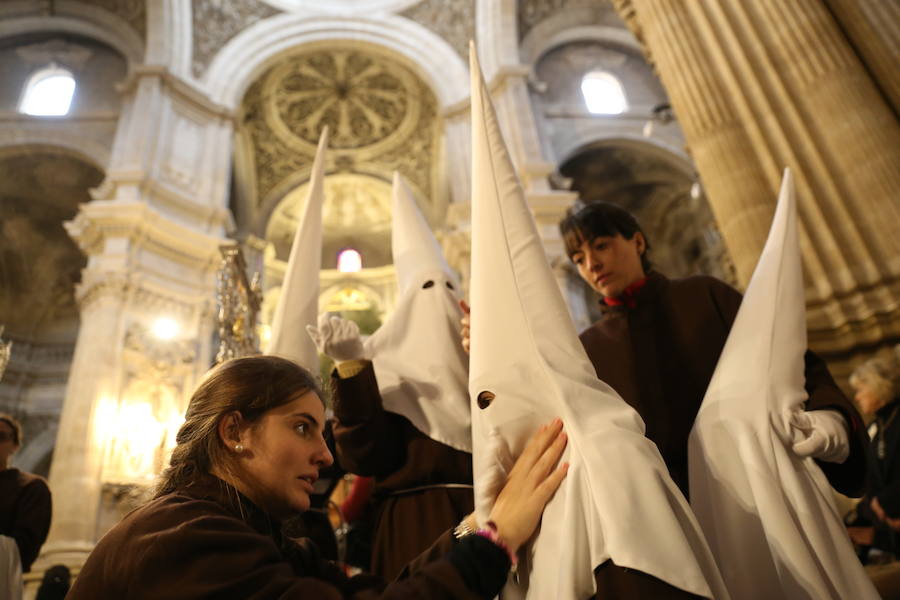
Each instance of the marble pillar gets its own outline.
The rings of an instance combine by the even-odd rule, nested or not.
[[[140,67],[123,86],[124,103],[106,180],[91,193],[93,197],[65,227],[89,259],[76,293],[82,316],[49,478],[54,516],[49,537],[27,582],[32,593],[44,569],[54,564],[66,564],[75,575],[92,548],[117,515],[104,515],[104,486],[147,487],[165,464],[164,447],[172,442],[194,383],[211,364],[215,306],[215,276],[228,215],[226,204],[232,125],[230,115],[162,67]],[[177,325],[170,339],[150,333],[162,317]]]
[[[875,345],[900,335],[900,237],[894,233],[900,223],[900,127],[897,116],[850,45],[835,17],[822,0],[686,2],[674,0],[613,0],[618,11],[643,44],[667,90],[708,195],[715,216],[736,267],[739,283],[746,285],[766,238],[783,168],[790,165],[795,174],[799,197],[811,347],[836,358],[864,345]]]

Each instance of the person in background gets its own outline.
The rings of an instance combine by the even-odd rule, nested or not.
[[[850,383],[855,392],[855,400],[863,415],[872,419],[869,428],[870,443],[867,449],[868,470],[869,476],[865,495],[857,506],[856,516],[847,528],[851,538],[861,549],[861,557],[864,563],[868,562],[873,548],[889,555],[889,559],[900,554],[900,418],[900,404],[897,400],[900,393],[900,366],[896,357],[888,356],[868,360],[855,369],[850,378]]]
[[[68,567],[60,564],[52,566],[45,572],[40,586],[34,600],[63,600],[70,589],[71,581],[71,576]]]
[[[400,579],[388,585],[374,576],[346,577],[335,564],[323,559],[312,541],[287,539],[280,531],[284,519],[308,510],[319,471],[333,460],[324,438],[325,406],[314,376],[292,361],[272,356],[253,356],[228,361],[211,370],[192,395],[167,471],[162,474],[155,498],[128,515],[102,538],[88,558],[69,592],[68,600],[111,598],[184,600],[205,598],[276,599],[372,599],[377,598],[492,599],[505,583],[517,549],[531,537],[546,505],[566,474],[567,465],[556,466],[567,442],[558,419],[538,432],[518,458],[483,530],[455,541],[447,532],[430,550],[405,569]]]
[[[0,536],[6,536],[13,539],[18,550],[23,574],[29,571],[48,535],[52,512],[51,494],[48,485],[42,477],[11,467],[10,462],[13,455],[21,447],[23,440],[21,425],[9,414],[0,414],[0,477]]]

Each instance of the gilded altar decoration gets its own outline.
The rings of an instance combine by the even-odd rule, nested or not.
[[[221,246],[222,260],[217,276],[216,298],[219,306],[218,317],[219,349],[215,362],[220,363],[226,360],[260,353],[257,329],[257,322],[262,300],[262,295],[258,272],[251,281],[247,278],[246,263],[240,246]]]
[[[161,339],[145,326],[137,322],[130,324],[126,332],[123,353],[125,372],[120,395],[116,398],[101,398],[98,405],[95,425],[97,442],[105,447],[102,474],[102,482],[107,483],[144,486],[149,485],[165,466],[174,447],[176,434],[181,425],[195,367],[197,348],[196,341],[183,339]]]

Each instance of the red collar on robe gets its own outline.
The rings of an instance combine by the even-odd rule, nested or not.
[[[637,305],[637,296],[640,290],[644,287],[649,278],[645,277],[631,284],[619,295],[615,297],[604,297],[603,302],[608,306],[614,307],[617,306],[624,306],[628,308],[635,308]]]

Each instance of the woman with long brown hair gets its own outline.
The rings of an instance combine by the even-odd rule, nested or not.
[[[162,476],[155,498],[123,519],[98,544],[83,567],[68,597],[72,600],[107,598],[184,598],[492,598],[500,591],[518,547],[533,534],[545,505],[565,475],[565,466],[555,467],[567,442],[559,421],[542,428],[519,458],[496,502],[487,528],[455,542],[448,534],[406,569],[399,580],[388,586],[372,576],[345,577],[335,565],[323,560],[311,542],[285,538],[280,531],[281,520],[306,510],[319,469],[333,462],[322,435],[325,417],[322,396],[311,374],[291,361],[269,356],[234,359],[213,369],[193,394],[169,467]]]

